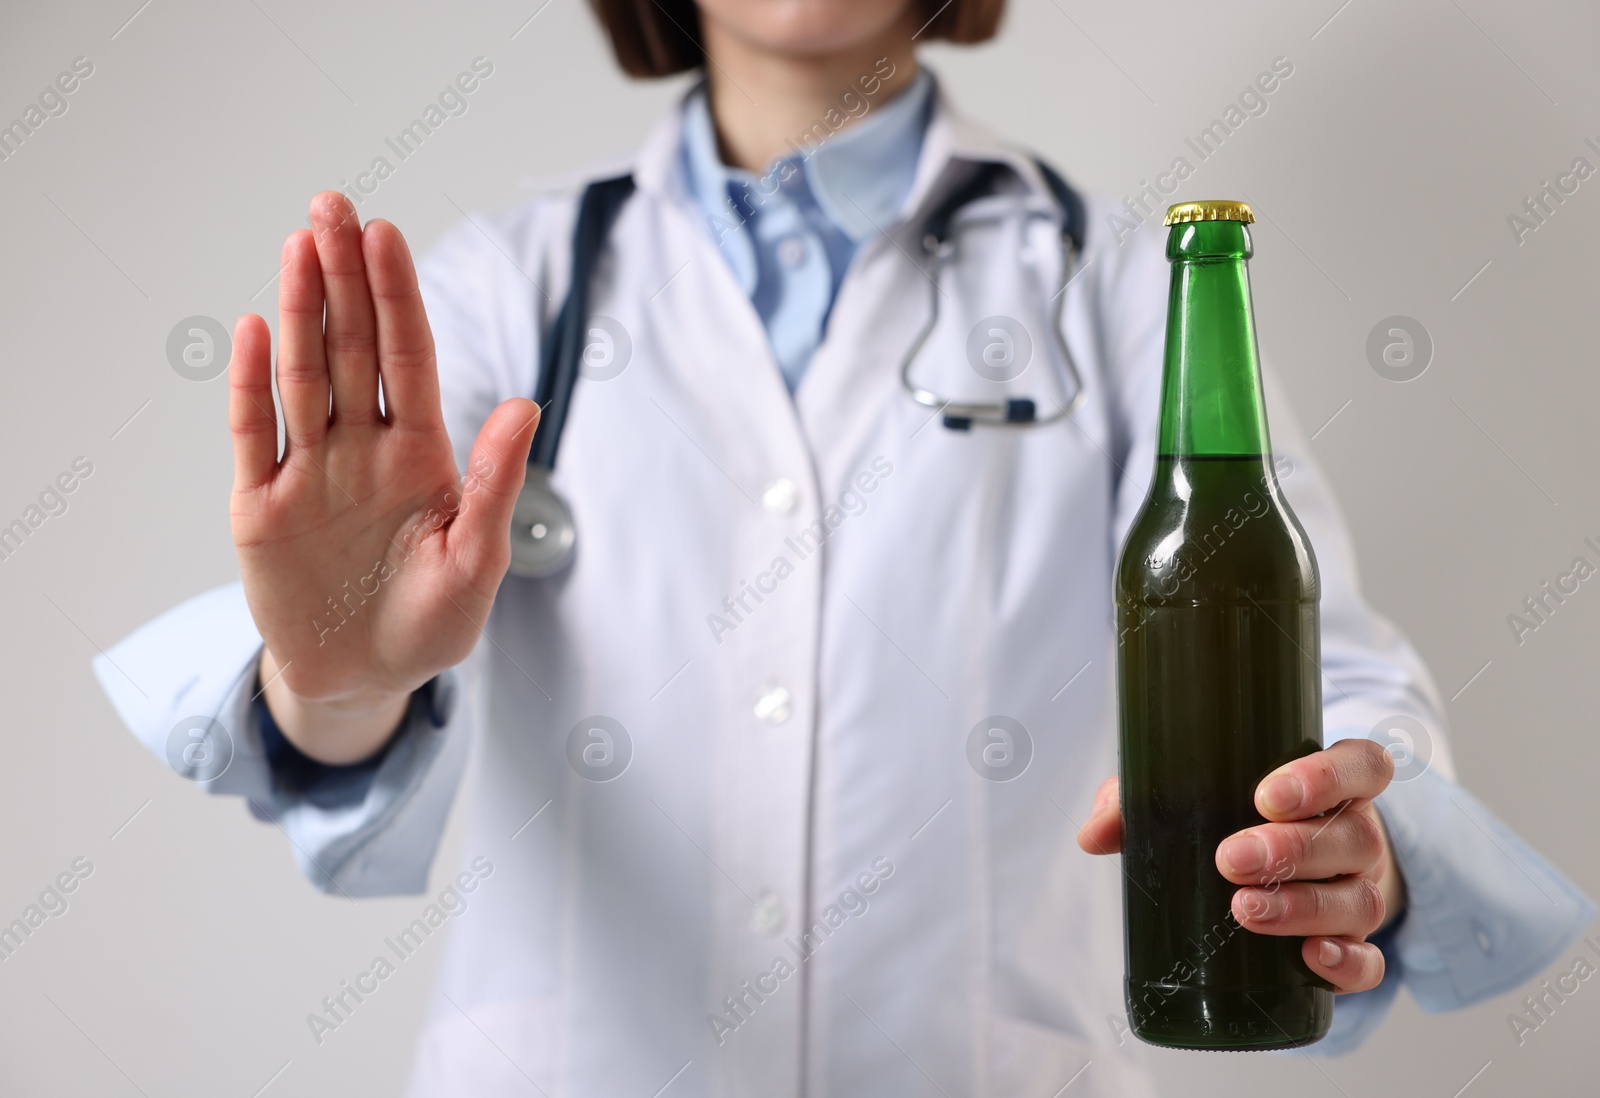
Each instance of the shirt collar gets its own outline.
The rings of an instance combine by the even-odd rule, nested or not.
[[[931,111],[933,79],[926,69],[921,69],[907,88],[891,100],[870,110],[856,123],[818,144],[802,161],[813,196],[829,220],[857,243],[892,222],[902,209],[916,175],[918,160]]]
[[[1031,159],[1023,152],[955,112],[932,74],[928,120],[910,187],[900,207],[879,225],[886,230],[928,208],[959,182],[951,173],[963,174],[974,164],[1001,162],[1013,168],[1026,189],[1045,203],[1052,200],[1051,193]],[[631,159],[631,169],[640,190],[682,208],[701,208],[687,168],[685,141],[689,109],[699,86],[690,91],[678,109],[666,113],[648,134]],[[587,173],[591,178],[604,178],[603,174]]]
[[[784,161],[800,166],[811,193],[826,218],[855,242],[892,222],[901,211],[915,179],[923,138],[932,112],[934,81],[924,68],[906,89],[883,104],[869,107],[856,123],[834,132],[829,125],[836,119],[842,127],[845,115],[839,111],[820,121],[804,139],[790,142],[792,152],[767,166],[768,176]],[[730,189],[758,183],[757,175],[721,163],[704,83],[689,92],[682,113],[682,144],[687,186],[712,221],[713,234],[726,244],[727,230],[742,223],[744,215],[730,199]]]

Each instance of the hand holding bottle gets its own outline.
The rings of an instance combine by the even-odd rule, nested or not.
[[[1301,954],[1307,965],[1340,993],[1369,990],[1381,981],[1386,967],[1381,950],[1364,939],[1399,916],[1404,906],[1404,886],[1373,800],[1387,786],[1393,775],[1393,758],[1379,743],[1363,740],[1341,740],[1329,748],[1294,760],[1265,777],[1254,792],[1257,811],[1269,822],[1240,831],[1226,838],[1214,852],[1217,872],[1240,888],[1232,895],[1232,914],[1241,926],[1258,934],[1306,937]],[[1077,835],[1080,847],[1091,854],[1115,854],[1122,849],[1123,831],[1117,777],[1109,777],[1099,786],[1092,813]]]

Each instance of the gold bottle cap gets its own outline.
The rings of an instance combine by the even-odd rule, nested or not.
[[[1189,222],[1222,220],[1252,223],[1256,220],[1248,202],[1225,200],[1202,200],[1176,204],[1169,207],[1164,222],[1165,226]]]

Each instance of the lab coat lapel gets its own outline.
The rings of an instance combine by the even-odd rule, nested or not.
[[[919,408],[895,409],[900,367],[930,315],[933,273],[920,245],[922,223],[932,209],[966,178],[969,164],[997,161],[1011,166],[1032,191],[1048,198],[1049,192],[1030,159],[955,113],[936,83],[933,111],[911,189],[897,218],[861,244],[837,296],[824,337],[795,395],[801,421],[816,457],[825,494],[843,484],[888,407],[907,420],[910,433],[934,415]]]
[[[692,442],[718,464],[754,506],[775,468],[790,476],[811,476],[811,462],[801,424],[758,314],[721,253],[686,180],[681,159],[682,101],[656,125],[640,148],[632,168],[640,195],[653,205],[648,218],[619,225],[617,234],[651,233],[656,239],[642,251],[657,262],[653,270],[642,270],[624,294],[644,292],[642,308],[651,316],[656,345],[641,349],[662,367],[662,379],[683,402],[683,412],[699,426],[678,421]]]

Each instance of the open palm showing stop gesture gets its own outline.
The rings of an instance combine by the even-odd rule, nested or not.
[[[464,478],[458,474],[441,412],[434,346],[409,250],[395,226],[375,219],[363,228],[347,198],[324,191],[310,203],[312,229],[291,233],[283,248],[277,377],[287,443],[279,458],[268,327],[259,315],[242,316],[235,328],[230,374],[230,420],[235,462],[231,525],[249,607],[265,644],[260,673],[274,717],[300,749],[328,763],[350,762],[368,755],[392,732],[411,692],[470,653],[509,563],[509,523],[538,416],[538,406],[525,399],[509,399],[493,410],[477,436]]]

